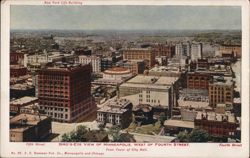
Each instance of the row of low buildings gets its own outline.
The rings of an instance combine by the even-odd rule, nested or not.
[[[214,111],[207,110],[203,109],[204,110],[199,110],[192,108],[181,108],[181,113],[180,117],[175,117],[169,120],[166,120],[164,124],[166,132],[171,135],[173,135],[177,134],[181,131],[191,131],[195,128],[197,128],[202,129],[206,131],[211,135],[215,137],[223,138],[224,137],[229,138],[240,139],[240,120],[234,114],[229,111],[225,111],[225,106],[223,106],[224,111],[220,109],[222,108],[220,107]]]

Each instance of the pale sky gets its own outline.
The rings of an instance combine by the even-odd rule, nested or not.
[[[228,6],[221,7],[191,6],[117,6],[19,6],[11,6],[11,29],[56,29],[79,30],[107,30],[111,29],[120,30],[160,30],[197,29],[201,30],[216,29],[226,30],[241,29],[241,8]]]

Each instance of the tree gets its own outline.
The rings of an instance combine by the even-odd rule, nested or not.
[[[85,135],[87,132],[86,127],[82,125],[78,125],[80,126],[77,126],[77,129],[70,132],[71,133],[63,134],[62,137],[62,142],[85,142],[86,140]]]
[[[63,134],[62,137],[62,142],[70,142],[70,138],[69,134]]]
[[[196,128],[194,129],[193,129],[191,133],[185,132],[180,132],[177,136],[177,137],[180,141],[181,142],[207,142],[212,139],[211,138],[211,137],[205,130]]]
[[[119,138],[119,134],[120,128],[117,126],[113,126],[109,129],[108,134],[113,138],[111,139],[115,142],[119,139],[118,136]]]
[[[208,142],[210,140],[210,136],[205,130],[196,128],[194,129],[193,129],[189,136],[189,141],[192,142]]]
[[[121,131],[121,128],[118,126],[113,126],[109,129],[108,133],[111,137],[111,141],[114,142],[135,142],[134,136],[128,133],[123,133],[119,132]]]
[[[102,124],[102,123],[98,125],[98,127],[102,132],[104,130],[105,126],[105,124]]]
[[[189,142],[189,134],[185,131],[181,132],[177,135],[178,140],[180,140],[180,142]]]
[[[162,127],[164,125],[164,121],[167,119],[167,115],[164,113],[160,113],[159,120],[161,124]]]
[[[121,133],[118,138],[117,140],[116,138],[116,142],[136,142],[136,141],[133,135],[128,133]]]

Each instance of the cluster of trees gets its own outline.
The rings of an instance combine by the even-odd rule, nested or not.
[[[121,133],[121,128],[117,126],[113,126],[106,131],[104,130],[104,126],[102,125],[103,124],[99,125],[100,132],[106,132],[109,135],[111,143],[112,142],[135,142],[134,136],[128,133]],[[88,131],[85,126],[79,125],[81,126],[77,126],[77,129],[72,131],[69,133],[63,134],[62,137],[61,141],[64,142],[85,142],[87,141],[86,134],[92,131]]]
[[[121,128],[118,126],[112,126],[108,131],[108,133],[111,137],[111,141],[114,142],[135,142],[134,136],[128,133],[121,133],[120,130],[121,132]]]
[[[177,135],[177,137],[180,142],[207,142],[211,140],[211,136],[204,130],[196,128],[194,129],[189,133],[185,131],[181,132]]]
[[[80,125],[76,127],[78,128],[77,129],[70,132],[71,133],[63,134],[62,137],[62,142],[85,142],[86,140],[85,135],[88,131],[85,126]]]
[[[210,142],[208,141],[215,142],[227,142],[228,137],[220,137],[211,135],[206,131],[202,129],[196,128],[195,128],[189,133],[185,131],[181,132],[177,135],[177,139],[181,142]]]

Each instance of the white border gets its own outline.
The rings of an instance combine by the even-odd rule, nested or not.
[[[10,5],[44,5],[42,0],[20,0],[16,1],[12,0],[8,0],[1,3],[1,69],[1,156],[6,157],[18,157],[18,155],[13,156],[8,151],[47,151],[56,152],[57,150],[70,152],[83,151],[93,151],[104,152],[106,153],[105,157],[234,157],[232,158],[241,157],[249,157],[249,60],[249,2],[246,0],[216,0],[218,1],[210,0],[177,0],[179,1],[174,0],[164,1],[160,0],[138,1],[117,1],[113,0],[111,1],[107,0],[103,1],[90,1],[92,0],[85,1],[79,0],[85,5],[184,5],[207,6],[207,5],[214,6],[242,6],[242,82],[242,94],[244,94],[241,99],[242,101],[242,147],[219,147],[219,143],[205,143],[201,144],[190,143],[188,147],[150,147],[148,151],[137,154],[136,152],[105,152],[105,148],[87,147],[59,147],[58,143],[46,143],[46,145],[42,147],[36,146],[27,146],[26,143],[9,143],[9,113],[8,115],[9,108],[9,45],[10,33]],[[46,157],[46,155],[36,155],[36,157]],[[70,155],[64,155],[64,157],[68,157]],[[87,157],[97,157],[92,155]],[[26,155],[20,155],[21,158]]]

